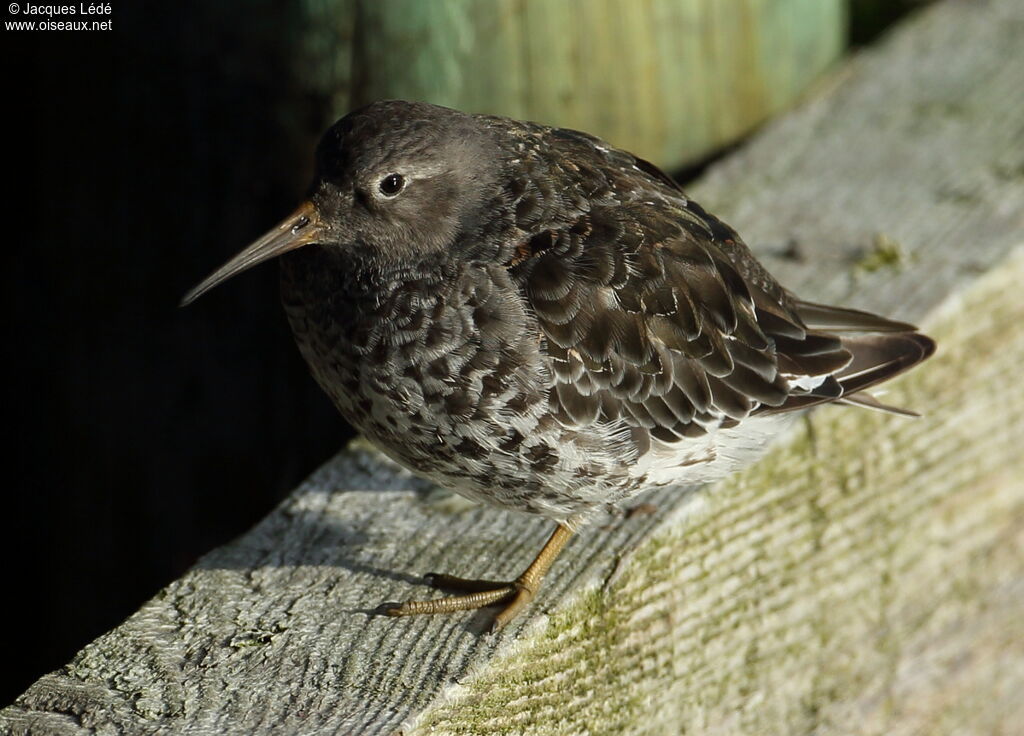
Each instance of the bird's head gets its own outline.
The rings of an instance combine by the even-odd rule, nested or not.
[[[313,244],[353,251],[364,259],[393,264],[416,261],[450,248],[481,219],[499,170],[500,150],[477,118],[455,110],[422,103],[387,101],[374,103],[350,113],[333,125],[322,138],[316,151],[316,173],[307,199],[289,216],[226,263],[189,292],[181,302],[186,305],[220,283],[257,264],[296,249]]]

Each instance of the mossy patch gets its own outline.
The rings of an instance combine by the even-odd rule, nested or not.
[[[871,246],[856,260],[855,269],[860,272],[871,273],[882,270],[889,270],[900,271],[908,261],[908,256],[905,249],[898,241],[883,233],[875,234]]]

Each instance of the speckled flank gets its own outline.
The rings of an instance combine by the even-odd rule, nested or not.
[[[613,501],[631,482],[625,466],[613,460],[629,451],[623,432],[607,424],[585,435],[555,421],[549,414],[546,386],[551,382],[546,363],[541,359],[537,332],[518,301],[504,297],[513,287],[504,268],[452,265],[442,276],[428,275],[357,303],[345,301],[342,309],[362,313],[361,330],[350,327],[355,319],[334,318],[341,296],[321,304],[291,299],[296,290],[285,284],[285,305],[298,342],[317,379],[349,421],[360,428],[368,439],[398,462],[470,498],[560,518]],[[291,278],[332,280],[336,270],[323,263],[332,256],[324,251],[315,258],[298,262]],[[563,499],[567,493],[577,501],[570,506]]]

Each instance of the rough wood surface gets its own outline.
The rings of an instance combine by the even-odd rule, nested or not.
[[[359,446],[333,458],[248,535],[208,555],[118,628],[91,643],[65,668],[42,678],[0,715],[0,732],[41,734],[130,733],[606,734],[611,733],[1009,733],[1024,720],[1024,630],[1018,613],[1024,603],[1024,394],[1009,387],[1024,361],[1023,255],[1024,228],[1024,6],[1016,0],[945,1],[916,17],[874,50],[855,60],[818,99],[765,131],[692,190],[699,200],[734,224],[785,283],[811,298],[837,300],[924,322],[940,339],[940,355],[896,384],[889,398],[927,412],[915,422],[842,408],[828,408],[799,423],[765,462],[714,489],[663,489],[639,500],[647,505],[574,538],[530,612],[497,637],[482,635],[483,615],[392,620],[371,614],[379,603],[425,593],[419,574],[435,569],[472,576],[505,576],[527,563],[550,529],[543,521],[481,508],[456,513],[425,499],[428,487]]]

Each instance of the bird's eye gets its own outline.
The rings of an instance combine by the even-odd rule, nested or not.
[[[379,184],[379,191],[387,197],[393,197],[402,191],[405,185],[405,180],[403,176],[395,172],[384,177]]]

